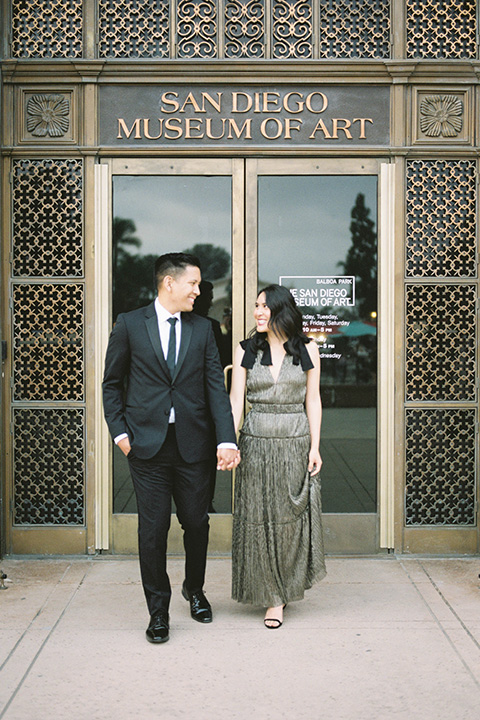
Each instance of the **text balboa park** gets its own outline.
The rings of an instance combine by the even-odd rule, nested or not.
[[[328,109],[328,97],[320,91],[305,93],[294,91],[284,94],[274,91],[249,93],[241,91],[228,93],[228,102],[223,92],[190,92],[182,100],[177,92],[169,91],[161,94],[158,117],[139,117],[133,119],[117,118],[117,139],[152,140],[203,140],[251,140],[260,136],[266,140],[289,139],[354,139],[366,139],[368,126],[374,122],[371,117],[317,117]]]

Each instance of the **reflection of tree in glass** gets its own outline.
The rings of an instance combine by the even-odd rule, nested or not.
[[[370,319],[372,312],[376,311],[377,305],[377,236],[374,228],[375,222],[369,217],[370,209],[365,206],[365,196],[360,192],[356,198],[355,204],[351,212],[352,221],[350,225],[350,230],[352,238],[352,243],[349,249],[345,260],[338,263],[346,275],[356,276],[356,304],[360,319]]]
[[[113,223],[113,262],[115,267],[119,259],[128,254],[125,249],[127,245],[132,247],[139,248],[141,245],[141,240],[135,236],[136,230],[136,226],[133,220],[115,217]]]
[[[206,280],[213,281],[224,277],[230,273],[230,255],[226,250],[221,247],[210,244],[196,244],[191,248],[184,251],[190,253],[197,257],[200,263],[202,274],[202,278]]]
[[[152,301],[155,295],[154,288],[154,265],[157,255],[149,254],[144,255],[140,252],[133,254],[129,252],[130,248],[141,249],[142,241],[136,236],[136,225],[132,219],[115,217],[113,223],[112,249],[113,257],[113,315],[114,319],[122,312],[127,312],[147,304]],[[211,244],[196,244],[191,248],[183,251],[194,254],[199,260],[202,270],[202,278],[213,281],[229,276],[231,268],[230,254],[222,248]],[[229,278],[225,289],[226,295],[225,302],[231,305],[231,282]],[[163,251],[160,247],[158,255]]]
[[[231,313],[232,297],[231,270],[231,257],[227,250],[221,247],[206,243],[200,243],[184,251],[192,254],[197,257],[200,263],[202,278],[211,282],[224,279],[226,280],[220,297],[218,294],[218,283],[214,293],[218,305],[221,298],[223,304],[223,308],[222,312]],[[218,319],[221,319],[221,314]]]
[[[156,255],[130,254],[126,248],[141,248],[141,240],[135,236],[136,228],[134,220],[115,217],[113,223],[112,245],[113,257],[113,316],[114,320],[120,312],[127,312],[147,304],[154,298],[154,284],[153,269]]]

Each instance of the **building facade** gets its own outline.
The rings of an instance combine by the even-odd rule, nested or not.
[[[1,95],[1,336],[2,342],[1,551],[11,553],[136,552],[136,507],[127,471],[108,435],[103,419],[100,387],[105,347],[117,313],[147,303],[152,296],[151,262],[156,255],[175,249],[194,249],[201,257],[203,274],[212,284],[211,316],[218,321],[227,380],[232,348],[249,331],[257,288],[271,281],[289,286],[303,314],[305,331],[317,341],[322,359],[323,434],[322,445],[326,549],[332,552],[478,553],[478,511],[478,260],[478,192],[480,72],[477,2],[467,0],[2,0]],[[217,476],[211,523],[211,551],[229,551],[232,506],[230,477]],[[180,550],[180,532],[174,523],[170,550]]]

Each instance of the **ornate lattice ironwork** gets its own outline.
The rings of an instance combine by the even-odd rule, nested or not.
[[[13,167],[13,276],[56,277],[79,276],[83,275],[82,206],[82,161],[74,159],[51,159],[37,160],[14,160]]]
[[[406,0],[407,57],[411,58],[450,59],[469,58],[474,59],[476,55],[476,0]]]
[[[15,408],[13,414],[14,472],[15,476],[14,505],[14,524],[19,525],[73,525],[84,525],[84,479],[85,413],[84,409],[63,408],[59,409],[45,408]]]
[[[79,284],[48,284],[18,284],[13,286],[13,347],[14,369],[14,401],[83,401],[84,395],[83,306],[84,308],[83,286]]]
[[[388,58],[390,54],[390,0],[320,0],[320,58]]]
[[[475,160],[453,161],[440,161],[411,161],[407,163],[406,273],[410,277],[476,277],[476,175]]]
[[[272,54],[274,58],[284,58],[288,59],[303,58],[309,58],[313,56],[313,39],[312,0],[273,0],[272,11],[273,24],[272,33]]]
[[[407,285],[406,293],[406,401],[474,401],[476,397],[475,387],[476,307],[476,285],[425,285]]]
[[[215,0],[177,0],[177,57],[182,58],[214,58],[218,56],[217,32],[217,8]]]
[[[265,13],[265,0],[225,0],[225,58],[262,58],[266,56]]]
[[[20,58],[77,58],[82,56],[82,14],[83,4],[82,0],[12,0],[12,56]]]
[[[475,484],[476,450],[475,434],[476,414],[475,409],[418,409],[408,408],[406,412],[406,525],[475,525]]]
[[[223,13],[224,32],[223,45],[225,58],[256,58],[301,59],[314,57],[314,35],[318,33],[320,38],[320,57],[337,58],[361,57],[370,58],[388,58],[390,54],[390,0],[271,0],[268,6],[271,16],[266,17],[266,0],[173,0],[98,0],[98,52],[100,57],[123,58],[219,58],[218,13]],[[82,57],[82,0],[12,0],[12,57]],[[315,1],[320,4],[315,13],[320,19],[318,28],[313,23]],[[175,49],[171,50],[170,36],[173,27],[176,33]],[[270,36],[267,42],[267,28]]]
[[[168,57],[170,45],[169,37],[170,17],[169,19],[170,5],[169,0],[137,0],[133,3],[129,0],[99,0],[98,12],[99,16],[99,57],[116,57],[161,58]]]

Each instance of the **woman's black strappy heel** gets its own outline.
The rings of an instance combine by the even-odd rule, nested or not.
[[[282,621],[277,618],[272,618],[268,617],[270,618],[264,618],[264,624],[267,629],[277,629],[281,627],[283,623],[283,621]],[[283,605],[283,611],[287,607],[287,603]],[[269,623],[277,623],[273,625],[266,624]]]

